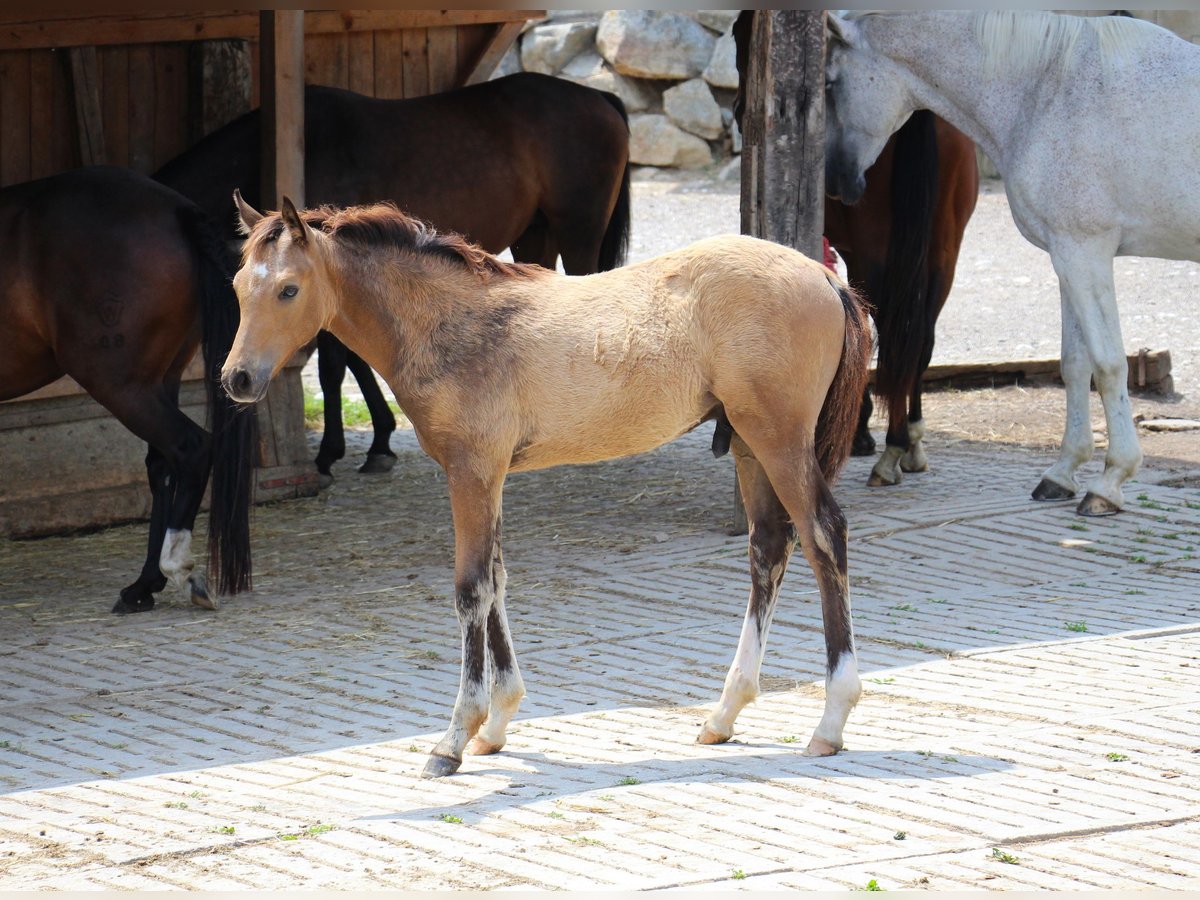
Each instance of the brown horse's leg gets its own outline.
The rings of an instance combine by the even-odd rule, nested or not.
[[[492,675],[490,704],[487,718],[467,747],[466,752],[475,755],[485,755],[497,752],[506,744],[506,729],[525,694],[524,686],[512,645],[505,609],[506,574],[500,544],[500,527],[498,523],[492,561],[492,585],[494,600],[487,621],[487,641]]]
[[[514,260],[519,263],[532,263],[553,270],[557,267],[558,249],[551,237],[548,227],[543,221],[534,221],[510,247]]]
[[[870,421],[874,408],[870,386],[864,390],[858,423],[852,444],[851,455],[856,456],[872,456],[876,449],[876,442],[870,431]]]
[[[153,607],[152,593],[165,587],[152,574],[155,570],[178,587],[188,586],[194,603],[213,609],[202,574],[195,573],[191,549],[192,531],[211,469],[211,439],[207,432],[182,412],[175,401],[178,392],[161,385],[132,390],[128,384],[114,385],[79,374],[80,383],[127,428],[158,453],[148,453],[147,465],[151,488],[155,492],[148,557],[141,577],[125,590],[112,611],[120,613],[141,611]],[[157,536],[162,523],[162,537]]]
[[[725,742],[732,736],[737,715],[759,693],[759,675],[768,633],[784,572],[795,542],[795,530],[760,464],[743,441],[735,434],[732,444],[740,487],[749,525],[749,546],[751,585],[750,596],[735,657],[727,675],[719,704],[704,724],[697,742],[708,744]]]
[[[826,699],[824,713],[806,750],[806,755],[829,755],[841,750],[843,729],[850,712],[860,697],[861,687],[854,645],[848,586],[846,521],[821,472],[811,448],[811,437],[807,447],[780,438],[778,429],[761,429],[766,439],[758,442],[745,423],[734,421],[735,428],[753,449],[797,530],[802,549],[816,577],[820,591],[827,656]]]
[[[394,467],[397,458],[389,446],[390,436],[396,431],[396,421],[371,367],[355,353],[348,351],[346,361],[347,366],[357,381],[370,414],[373,428],[373,441],[368,451],[366,461],[359,467],[358,472],[364,474],[386,473]]]
[[[423,771],[426,778],[453,774],[460,767],[466,744],[476,735],[489,713],[489,692],[488,623],[495,606],[497,591],[504,583],[502,562],[498,571],[499,528],[504,466],[494,466],[490,475],[480,474],[488,467],[479,461],[464,459],[446,467],[455,532],[456,551],[455,606],[462,636],[462,660],[459,689],[448,730],[432,752]],[[511,657],[511,644],[506,648]]]

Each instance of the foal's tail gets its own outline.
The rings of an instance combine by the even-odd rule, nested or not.
[[[819,465],[826,480],[832,483],[848,457],[858,421],[859,409],[867,379],[873,344],[866,303],[852,288],[831,278],[830,285],[840,296],[845,313],[844,343],[838,369],[826,395],[816,428],[816,449]]]
[[[219,594],[233,595],[251,587],[251,556],[249,534],[249,516],[254,484],[254,464],[257,447],[257,417],[253,407],[241,407],[228,396],[220,384],[220,371],[230,350],[239,324],[238,303],[231,284],[231,268],[228,254],[217,227],[199,208],[189,206],[179,209],[180,220],[199,256],[199,290],[203,328],[202,347],[208,389],[213,462],[211,501],[208,533],[209,575]]]
[[[630,171],[631,165],[627,158],[624,168],[618,197],[601,244],[597,271],[608,271],[624,264],[628,248],[631,226]],[[602,90],[601,95],[617,110],[625,124],[625,138],[628,143],[628,114],[622,101],[616,95]]]
[[[883,274],[872,286],[871,296],[879,335],[879,356],[876,378],[876,391],[880,396],[903,403],[907,401],[922,371],[925,354],[938,310],[932,306],[940,300],[929,289],[929,265],[938,190],[939,160],[935,117],[931,111],[923,110],[914,113],[897,134],[893,162],[890,237]]]

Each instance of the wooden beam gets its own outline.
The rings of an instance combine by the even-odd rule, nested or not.
[[[260,13],[260,84],[262,117],[262,204],[269,209],[278,209],[283,196],[289,196],[298,207],[303,208],[305,192],[304,163],[304,10],[274,10]]]
[[[933,365],[927,369],[922,379],[924,390],[983,388],[1020,383],[1062,384],[1060,359],[1054,358],[1004,361],[987,363],[968,363]],[[1130,392],[1168,394],[1174,392],[1170,351],[1143,349],[1127,356],[1128,375],[1127,385]],[[875,372],[874,368],[870,372],[870,382],[874,384]]]
[[[252,11],[196,12],[157,12],[104,14],[27,12],[0,14],[0,49],[24,49],[117,44],[170,42],[209,39],[258,39],[259,14]],[[309,12],[305,17],[305,33],[362,32],[525,21],[545,17],[543,10],[325,10]]]
[[[822,257],[824,197],[824,13],[819,10],[758,10],[754,14],[746,81],[741,178],[741,232],[792,247],[819,261]],[[747,533],[747,525],[740,489],[734,486],[733,534]]]
[[[74,47],[68,51],[79,144],[80,158],[83,165],[105,165],[108,160],[104,134],[100,95],[97,54],[95,46]]]
[[[505,54],[520,34],[524,26],[525,22],[509,22],[495,26],[493,33],[472,65],[463,83],[465,85],[471,85],[487,81]]]

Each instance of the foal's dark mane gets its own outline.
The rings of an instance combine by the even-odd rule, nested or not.
[[[528,278],[547,271],[538,265],[504,262],[458,234],[437,232],[430,224],[404,213],[391,202],[342,208],[325,205],[303,211],[299,214],[307,225],[343,243],[367,249],[394,248],[406,249],[459,263],[466,267],[471,273],[485,280],[493,276]],[[277,240],[286,227],[279,213],[272,213],[257,224],[248,236],[245,252],[247,259],[258,246]]]

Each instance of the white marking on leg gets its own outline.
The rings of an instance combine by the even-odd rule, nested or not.
[[[925,426],[923,420],[909,421],[908,432],[909,448],[900,461],[900,468],[905,472],[923,472],[928,470],[928,461],[923,443],[925,432]]]
[[[702,730],[700,740],[706,744],[727,740],[732,736],[734,723],[741,710],[756,698],[759,692],[759,676],[763,651],[758,620],[751,605],[746,611],[735,657],[727,674],[718,706],[708,718]]]
[[[188,579],[192,573],[195,564],[190,552],[192,533],[189,529],[166,529],[159,564],[160,570],[173,586],[180,589],[187,588],[189,592]]]
[[[507,577],[505,570],[501,566],[497,580],[498,588],[493,604],[493,613],[498,618],[509,653],[510,667],[504,669],[492,668],[491,695],[487,718],[468,748],[468,752],[475,754],[485,754],[497,752],[505,745],[507,728],[525,695],[525,688],[513,648],[507,622],[504,602]],[[491,655],[491,637],[489,633],[489,658]]]
[[[843,729],[850,713],[859,700],[862,690],[855,653],[851,650],[842,653],[833,672],[828,674],[826,680],[826,698],[823,716],[814,733],[814,742],[818,740],[823,741],[836,751],[843,747]]]
[[[901,480],[900,461],[905,452],[904,448],[888,445],[873,468],[868,481],[868,486],[890,486],[899,484]]]
[[[466,744],[476,733],[486,718],[488,709],[491,675],[491,662],[486,649],[486,638],[487,616],[494,598],[489,578],[481,578],[476,584],[476,603],[468,618],[459,618],[462,631],[462,666],[460,674],[460,685],[448,730],[433,752],[438,755],[450,757],[461,761]],[[471,629],[480,629],[483,636],[483,670],[478,680],[470,679],[468,672],[469,637]]]

